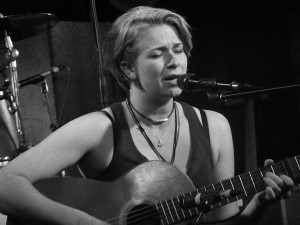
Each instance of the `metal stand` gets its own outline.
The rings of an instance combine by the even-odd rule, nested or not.
[[[237,93],[207,93],[209,100],[214,103],[224,103],[232,99],[242,97],[247,97],[246,124],[246,151],[245,153],[247,158],[245,167],[246,171],[250,171],[257,168],[257,148],[256,143],[255,124],[254,101],[252,97],[253,96],[281,91],[283,91],[300,87],[300,84],[294,84],[296,85],[291,85],[279,87],[263,89],[253,91]],[[282,222],[283,225],[287,225],[287,217],[286,202],[281,199],[280,203]]]
[[[51,132],[53,132],[57,129],[57,125],[54,122],[51,112],[50,104],[49,100],[48,91],[49,93],[48,85],[46,79],[44,79],[41,83],[41,90],[45,97],[46,102],[49,116],[51,123],[49,129],[50,127]],[[65,177],[66,175],[66,174],[65,170],[64,170],[59,173],[60,176]]]
[[[53,133],[57,128],[57,126],[54,122],[51,112],[48,93],[49,92],[48,85],[46,79],[44,79],[41,83],[41,89],[43,94],[44,94],[47,106],[48,112],[50,119],[51,123],[50,125],[50,129]]]
[[[22,152],[27,149],[27,146],[25,136],[23,131],[23,127],[20,110],[19,103],[19,88],[18,83],[17,64],[15,59],[14,61],[10,62],[10,67],[9,65],[11,77],[10,83],[11,85],[11,93],[10,91],[6,91],[7,98],[10,103],[10,105],[8,109],[13,116],[14,114],[17,131],[19,138],[19,144],[17,147],[20,151],[21,152]],[[5,32],[5,43],[10,52],[14,52],[13,44],[9,36],[8,36],[6,30]]]
[[[13,37],[14,41],[17,41],[34,36],[42,32],[50,29],[58,22],[58,18],[54,15],[47,13],[29,13],[17,15],[5,16],[0,13],[0,25],[1,38],[4,34],[6,48],[9,54],[6,54],[7,61],[0,66],[0,73],[2,73],[5,81],[0,90],[0,97],[3,101],[0,102],[0,116],[5,116],[6,122],[5,120],[7,126],[8,124],[9,132],[15,132],[10,135],[14,138],[15,146],[20,154],[21,153],[28,149],[28,148],[23,130],[23,126],[21,116],[19,100],[19,91],[20,85],[18,79],[16,58],[14,54],[19,52],[13,47],[11,37]],[[9,68],[10,70],[10,77],[7,76],[5,70]]]
[[[296,84],[294,85],[284,86],[272,88],[261,89],[253,91],[244,92],[234,93],[229,92],[213,93],[207,93],[209,100],[213,103],[224,103],[231,99],[237,98],[240,97],[245,97],[259,95],[267,93],[275,92],[279,91],[283,91],[288,89],[299,88],[300,86],[300,84]]]

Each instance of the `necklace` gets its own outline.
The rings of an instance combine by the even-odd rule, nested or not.
[[[145,119],[152,122],[152,123],[157,124],[163,123],[169,120],[169,119],[172,115],[174,111],[175,107],[175,103],[173,103],[173,107],[170,113],[166,118],[160,119],[152,119],[147,117],[140,112],[130,103],[130,107],[139,115]]]
[[[165,131],[168,126],[168,124],[170,120],[168,120],[166,125],[163,131],[160,136],[156,134],[157,133],[151,131],[151,130],[144,128],[151,133],[157,140],[157,142],[156,146],[160,148],[163,147],[163,143],[162,139],[161,139]],[[136,128],[139,130],[139,127]]]
[[[156,154],[161,160],[167,162],[155,147],[138,120],[135,115],[132,108],[132,105],[129,99],[127,99],[126,102],[128,108],[130,113],[136,124],[138,128],[142,134],[145,138],[149,145]],[[173,144],[173,151],[172,156],[170,162],[172,165],[174,162],[176,152],[177,142],[178,144],[178,139],[180,128],[180,121],[179,119],[177,106],[174,102],[175,108],[175,128]]]

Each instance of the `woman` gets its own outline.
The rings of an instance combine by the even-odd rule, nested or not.
[[[41,143],[20,155],[1,170],[0,207],[2,212],[30,218],[41,219],[56,224],[107,224],[83,212],[50,200],[37,192],[32,183],[55,175],[69,166],[77,163],[80,170],[85,177],[92,179],[107,181],[113,180],[142,163],[153,160],[159,160],[172,164],[191,179],[195,186],[199,187],[234,176],[234,164],[233,147],[230,127],[227,120],[221,114],[211,111],[202,111],[183,103],[175,102],[174,97],[181,95],[181,90],[177,85],[177,78],[187,72],[188,59],[192,48],[191,37],[188,24],[182,17],[168,10],[145,7],[137,7],[129,11],[116,20],[107,37],[108,43],[104,46],[105,66],[116,78],[120,84],[128,93],[128,99],[98,112],[87,114],[68,123],[49,136]],[[267,188],[255,196],[240,216],[228,222],[252,222],[259,219],[262,209],[280,196],[289,196],[294,182],[284,174],[279,177],[272,173],[266,173],[264,179]],[[218,220],[227,218],[238,213],[237,203],[232,203],[206,214],[207,220]]]

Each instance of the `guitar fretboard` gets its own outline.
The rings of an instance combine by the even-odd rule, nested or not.
[[[218,202],[214,203],[209,206],[211,210],[222,206],[234,201],[236,201],[242,198],[254,196],[253,195],[264,190],[266,186],[263,180],[264,175],[268,172],[274,173],[278,175],[285,174],[292,178],[295,184],[299,184],[300,180],[300,168],[299,164],[300,156],[297,156],[278,162],[270,166],[267,166],[254,171],[239,175],[235,177],[229,179],[223,180],[215,184],[212,184],[195,190],[195,191],[178,196],[156,203],[155,206],[159,214],[161,223],[164,225],[174,224],[194,218],[201,214],[201,210],[196,207],[186,209],[182,205],[182,200],[186,197],[192,196],[196,196],[198,193],[202,193],[208,191],[218,191],[233,190],[238,191],[239,194],[233,197],[224,199]]]

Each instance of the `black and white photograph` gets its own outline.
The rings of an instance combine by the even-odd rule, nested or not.
[[[0,5],[0,225],[205,225],[209,224],[224,225],[298,225],[300,218],[300,80],[300,7],[291,1],[185,0],[28,0],[1,0]]]

